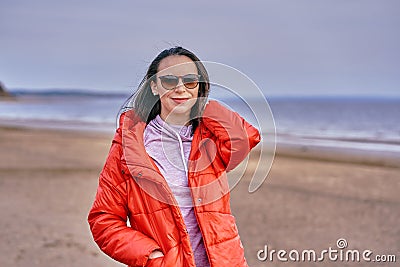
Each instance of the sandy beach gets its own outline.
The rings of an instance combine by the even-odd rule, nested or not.
[[[271,171],[262,186],[253,194],[248,193],[249,178],[245,176],[232,191],[232,207],[250,266],[396,266],[396,263],[356,262],[333,261],[326,258],[320,262],[280,262],[277,258],[260,261],[256,253],[264,248],[287,251],[312,249],[319,252],[330,247],[337,249],[337,239],[344,238],[347,242],[347,249],[373,250],[372,259],[376,254],[395,255],[400,262],[400,168],[348,162],[323,161],[313,158],[289,157],[279,153],[275,158]],[[0,209],[1,213],[0,228],[0,266],[70,266],[122,266],[101,253],[91,238],[86,218],[96,192],[98,175],[104,163],[113,134],[21,128],[17,127],[0,127]]]

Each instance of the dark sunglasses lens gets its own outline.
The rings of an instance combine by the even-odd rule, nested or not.
[[[179,82],[179,78],[175,76],[162,76],[164,77],[160,77],[161,82],[162,86],[166,89],[171,89],[175,88],[178,84]]]
[[[183,77],[183,82],[185,86],[186,87],[190,89],[191,89],[195,88],[198,84],[199,81],[198,76],[194,75],[187,75]]]

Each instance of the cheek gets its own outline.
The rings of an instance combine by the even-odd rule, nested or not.
[[[192,95],[195,99],[196,98],[199,96],[199,89],[197,86],[197,89],[193,91]]]
[[[160,95],[160,99],[162,103],[163,102],[167,101],[168,97],[170,96],[172,92],[170,91],[159,91]]]
[[[164,95],[165,96],[160,96],[160,100],[161,104],[162,107],[167,108],[169,106],[167,97]]]
[[[160,99],[161,104],[163,107],[168,109],[171,108],[172,104],[173,103],[170,103],[168,98],[165,97]]]

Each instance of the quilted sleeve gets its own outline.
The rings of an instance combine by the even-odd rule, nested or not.
[[[216,144],[218,151],[226,166],[226,170],[229,171],[236,167],[248,154],[252,148],[260,142],[260,135],[258,130],[246,121],[237,113],[223,106],[216,101],[209,101],[204,111],[202,118],[204,125],[217,139],[217,144]]]

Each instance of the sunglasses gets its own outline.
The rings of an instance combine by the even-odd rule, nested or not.
[[[157,77],[160,79],[162,87],[167,90],[171,90],[175,88],[176,88],[179,83],[179,79],[181,79],[184,86],[189,89],[193,89],[194,88],[198,85],[201,75],[193,74],[186,74],[188,75],[180,76],[168,75]]]

